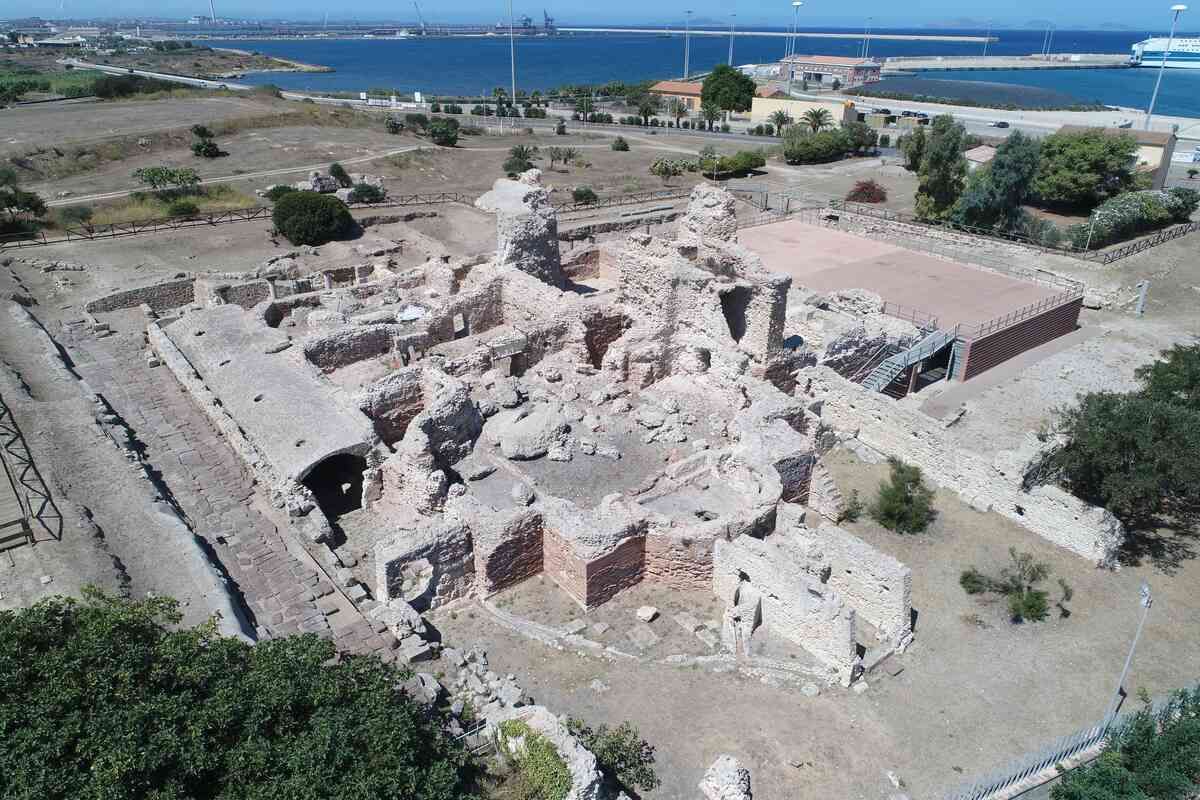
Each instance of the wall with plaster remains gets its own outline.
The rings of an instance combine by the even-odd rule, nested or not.
[[[142,287],[113,293],[89,302],[85,307],[87,312],[94,314],[138,307],[144,304],[159,313],[191,304],[195,301],[194,278],[183,278]]]
[[[814,530],[806,529],[798,533],[815,543],[830,569],[826,584],[841,596],[861,618],[875,626],[881,640],[901,645],[911,634],[911,599],[912,577],[910,568],[837,526],[825,524]]]

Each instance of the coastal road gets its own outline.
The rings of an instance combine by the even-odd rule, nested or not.
[[[267,178],[303,172],[324,171],[329,167],[328,161],[318,164],[236,174],[205,179],[200,181],[200,185],[210,185],[262,178]],[[66,206],[121,198],[139,191],[146,191],[145,186],[132,189],[67,198],[45,202],[48,207]],[[423,145],[413,145],[405,147],[374,154],[342,160],[343,166],[354,165],[371,161],[420,149]]]

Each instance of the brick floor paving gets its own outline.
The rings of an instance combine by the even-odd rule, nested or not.
[[[286,548],[285,535],[265,512],[264,504],[242,462],[166,368],[149,368],[144,358],[142,336],[127,317],[120,334],[99,340],[83,335],[65,337],[78,370],[127,422],[144,446],[144,458],[158,474],[193,531],[207,542],[244,598],[262,638],[311,632],[332,639],[341,651],[356,653],[375,653],[389,661],[395,659],[396,640],[385,629],[380,631],[344,598],[334,598],[335,588],[310,558],[299,558]]]

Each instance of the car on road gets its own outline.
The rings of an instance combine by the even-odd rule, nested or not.
[[[1005,128],[1005,129],[1010,127],[1010,123],[1006,121],[994,121],[989,123],[989,127],[1001,128]]]

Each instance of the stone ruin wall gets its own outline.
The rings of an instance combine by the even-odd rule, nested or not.
[[[710,538],[691,539],[685,536],[663,535],[651,532],[645,537],[644,554],[644,571],[645,579],[671,589],[685,591],[710,589],[712,584],[713,554],[714,540]]]
[[[85,309],[88,313],[95,314],[139,307],[144,304],[157,313],[163,312],[189,305],[196,302],[195,279],[189,277],[159,283],[143,287],[119,291],[93,300],[86,304]]]
[[[464,524],[451,521],[429,524],[416,531],[404,531],[390,541],[377,544],[375,555],[376,583],[374,590],[375,597],[382,602],[403,596],[407,567],[428,564],[432,571],[430,586],[425,595],[409,602],[420,612],[438,606],[451,600],[469,596],[475,584],[475,560],[473,556],[473,541],[470,529]]]
[[[587,609],[595,608],[610,600],[622,590],[638,585],[643,580],[645,559],[645,535],[637,535],[623,540],[612,550],[586,563],[586,594],[583,604]]]
[[[382,324],[345,327],[339,328],[333,332],[308,339],[304,344],[304,353],[307,360],[326,374],[356,363],[385,355],[393,351],[397,337],[411,330],[407,326]]]
[[[861,618],[875,626],[882,640],[900,644],[911,635],[911,602],[912,580],[911,569],[896,559],[882,552],[837,526],[825,524],[814,530],[804,530],[802,535],[813,540],[829,563],[830,573],[826,583],[849,604]]]
[[[237,305],[248,310],[255,308],[260,303],[274,299],[273,289],[270,283],[263,279],[233,283],[205,278],[195,280],[194,302],[202,306],[217,305],[226,303]]]
[[[918,411],[899,406],[885,396],[865,391],[827,369],[819,367],[804,371],[800,379],[813,399],[822,403],[822,419],[841,434],[854,439],[883,456],[897,458],[920,467],[931,482],[958,493],[966,503],[979,510],[998,513],[1051,542],[1105,567],[1113,565],[1124,538],[1123,526],[1109,511],[1094,507],[1054,486],[1039,486],[1027,492],[1024,488],[1024,463],[1010,466],[1011,454],[1002,453],[991,462],[981,455],[955,447],[942,424]]]
[[[812,559],[807,543],[798,537],[784,533],[778,533],[765,540],[742,536],[732,541],[718,540],[715,546],[713,592],[729,606],[733,606],[747,583],[759,599],[762,624],[772,632],[798,644],[835,672],[844,686],[850,683],[857,656],[856,621],[855,610],[831,589],[823,586],[818,579],[823,565]]]
[[[364,389],[356,398],[357,407],[373,422],[376,433],[384,443],[391,445],[403,439],[410,423],[425,407],[422,379],[422,366],[410,366],[392,372]]]
[[[545,575],[552,580],[565,592],[581,606],[587,608],[587,565],[576,556],[570,544],[551,528],[545,528],[543,536],[543,566]]]

